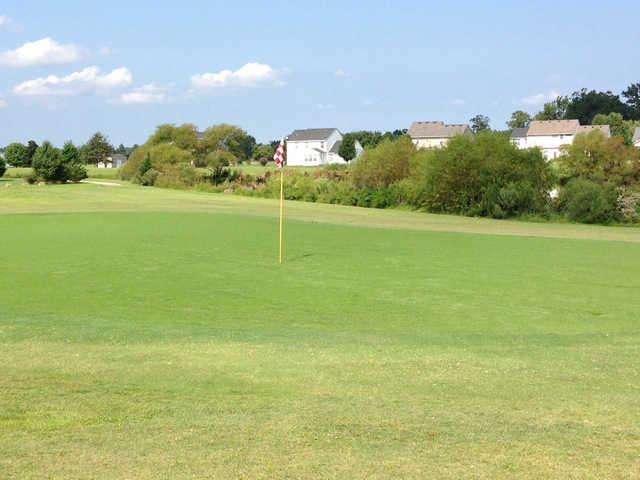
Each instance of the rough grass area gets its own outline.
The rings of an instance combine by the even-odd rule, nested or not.
[[[85,166],[89,178],[112,179],[117,179],[119,170],[115,168],[98,168],[94,166]],[[23,168],[13,167],[7,169],[3,177],[4,178],[22,178],[26,175],[30,174],[33,170],[30,168]]]
[[[277,208],[276,202],[128,186],[69,185],[0,188],[0,227],[3,256],[0,299],[0,478],[475,478],[636,478],[640,473],[640,295],[640,244],[634,241],[584,240],[630,229],[544,225],[581,238],[557,238],[434,231],[425,223],[411,229],[397,227],[418,218],[406,212],[379,212],[381,217],[362,216],[360,209],[301,204],[297,219],[286,221],[286,264],[277,266]],[[99,212],[100,201],[108,211],[132,204],[128,212]],[[481,228],[500,230],[501,222],[486,221]],[[95,212],[64,214],[74,207]],[[386,221],[395,228],[371,228]]]

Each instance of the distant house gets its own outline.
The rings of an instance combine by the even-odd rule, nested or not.
[[[127,155],[121,154],[113,154],[108,157],[106,157],[105,161],[98,162],[97,167],[100,168],[118,168],[122,166],[128,159]]]
[[[512,143],[519,149],[527,149],[527,141],[528,125],[527,127],[515,128],[512,130],[510,138]]]
[[[640,148],[640,126],[639,126],[635,129],[632,141],[633,146]]]
[[[565,145],[572,144],[576,135],[582,133],[588,133],[595,130],[601,131],[605,136],[610,137],[610,127],[607,125],[599,125],[581,126],[578,120],[546,120],[544,121],[534,120],[524,129],[513,129],[511,136],[512,142],[520,149],[536,147],[540,149],[547,160],[557,158],[561,152],[560,146]]]
[[[346,163],[346,161],[340,156],[338,152],[344,136],[335,128],[316,128],[314,129],[305,129],[293,131],[286,139],[287,155],[287,165],[292,166],[313,166],[337,163]],[[355,143],[356,153],[356,158],[359,156],[363,149],[360,143],[356,139]]]
[[[437,148],[445,146],[451,138],[457,135],[472,135],[472,131],[467,124],[446,124],[441,121],[427,121],[425,122],[414,122],[409,129],[408,133],[416,147],[421,148]]]

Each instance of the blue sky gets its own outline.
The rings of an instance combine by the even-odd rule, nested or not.
[[[143,143],[158,124],[191,122],[202,128],[221,122],[238,124],[261,141],[278,138],[297,128],[336,127],[343,130],[407,128],[415,120],[440,120],[461,124],[479,112],[489,116],[493,128],[502,128],[514,109],[536,112],[542,103],[557,94],[566,94],[583,87],[619,92],[640,79],[638,9],[636,1],[492,2],[451,1],[447,2],[402,1],[226,2],[192,0],[188,2],[112,1],[102,3],[81,1],[4,1],[0,6],[0,145],[20,141],[49,139],[58,145],[69,138],[80,144],[100,129],[115,144]]]

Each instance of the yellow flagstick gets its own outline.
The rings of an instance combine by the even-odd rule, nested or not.
[[[280,180],[281,185],[280,192],[280,213],[279,234],[279,263],[282,264],[282,254],[283,232],[283,167],[279,170],[281,171]]]

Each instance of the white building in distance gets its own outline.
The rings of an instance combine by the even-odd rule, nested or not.
[[[540,149],[547,160],[555,159],[561,154],[560,146],[573,143],[575,136],[580,133],[588,133],[594,130],[600,130],[606,137],[610,137],[610,129],[609,125],[593,125],[581,126],[578,120],[547,120],[545,121],[533,120],[528,127],[513,129],[511,133],[511,142],[520,149],[532,148],[536,147]]]
[[[453,136],[460,135],[473,135],[472,131],[467,124],[446,124],[441,121],[428,121],[424,122],[414,122],[409,129],[408,133],[417,148],[437,148],[444,147]]]
[[[288,166],[315,166],[338,163],[347,163],[338,153],[343,137],[343,136],[336,128],[316,128],[310,129],[294,130],[287,138],[286,142],[287,152],[287,158],[286,162]],[[354,159],[358,157],[363,150],[361,145],[356,139],[355,143],[356,155]]]
[[[636,127],[634,133],[632,141],[632,145],[636,147],[640,148],[640,126],[638,127]]]

